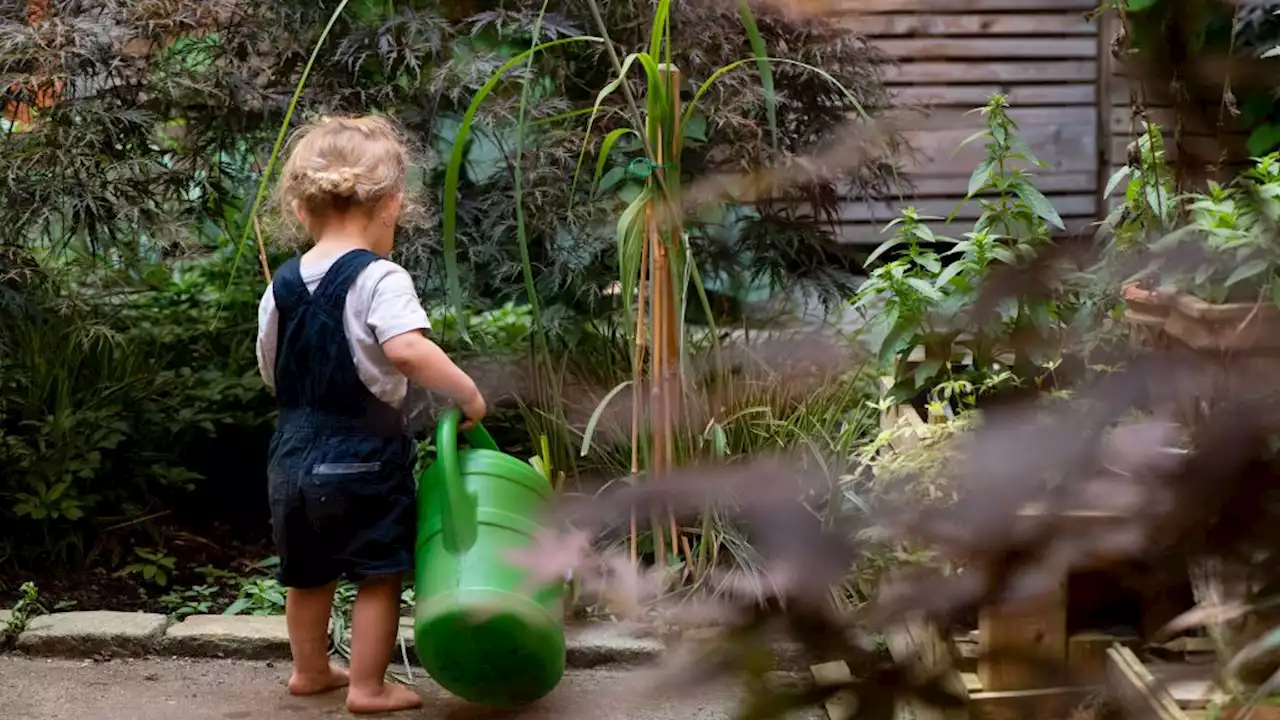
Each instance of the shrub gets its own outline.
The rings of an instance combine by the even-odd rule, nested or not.
[[[173,268],[158,267],[146,281],[126,285],[115,275],[108,281],[72,266],[32,270],[21,286],[26,288],[22,303],[0,305],[4,318],[0,339],[6,361],[0,367],[0,461],[7,469],[0,481],[0,544],[20,562],[73,563],[90,558],[98,548],[99,531],[158,514],[195,487],[201,476],[191,457],[194,448],[229,427],[258,427],[270,418],[269,400],[258,379],[252,347],[261,278],[226,287],[229,253],[179,263]]]

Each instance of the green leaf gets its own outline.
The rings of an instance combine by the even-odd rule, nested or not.
[[[942,369],[944,361],[940,358],[931,358],[922,362],[915,368],[913,376],[914,381],[917,387],[923,386],[927,381],[931,379]]]
[[[894,360],[903,347],[913,345],[910,340],[917,327],[916,323],[910,318],[900,318],[884,339],[877,357],[879,367],[886,369],[892,366]]]
[[[867,258],[864,262],[864,267],[868,267],[874,263],[876,259],[890,249],[904,242],[903,238],[895,237],[886,241],[876,248]]]
[[[985,129],[976,132],[961,141],[953,153],[953,156],[969,144],[978,139],[990,136],[990,132]]]
[[[634,181],[628,181],[619,188],[617,195],[623,202],[629,205],[633,203],[645,193],[645,184]]]
[[[969,180],[966,198],[971,198],[987,184],[990,178],[992,170],[995,166],[996,158],[989,156],[982,160],[972,173]]]
[[[941,263],[937,256],[931,252],[927,254],[922,254],[915,258],[917,263],[933,274],[937,274],[941,268]]]
[[[1037,216],[1060,230],[1065,227],[1061,218],[1048,199],[1036,188],[1028,184],[1022,184],[1016,190],[1017,195],[1028,205]]]
[[[1109,179],[1104,192],[1104,197],[1110,197],[1119,185],[1128,178],[1133,171],[1131,167],[1126,165],[1118,169]]]
[[[689,118],[688,122],[682,124],[681,129],[685,138],[687,138],[705,142],[708,139],[707,134],[708,125],[706,117],[700,113],[698,113]]]
[[[940,290],[945,286],[964,269],[964,263],[960,261],[956,261],[951,263],[947,268],[945,268],[935,281],[934,286]]]
[[[906,282],[916,289],[924,296],[934,301],[940,300],[941,296],[931,283],[921,278],[913,277],[907,277]]]
[[[1225,282],[1225,287],[1230,287],[1242,281],[1259,274],[1268,269],[1268,265],[1267,261],[1259,259],[1260,260],[1253,260],[1242,265],[1232,272]]]
[[[771,135],[771,146],[774,152],[778,152],[779,142],[779,129],[777,119],[777,101],[771,63],[765,43],[749,4],[748,0],[738,0],[740,19],[748,37],[752,52],[755,57],[765,100],[766,117]]]
[[[610,402],[623,390],[631,386],[633,382],[629,380],[618,384],[601,400],[591,414],[583,434],[582,447],[580,453],[580,457],[587,457],[592,439],[597,425],[604,411]]]
[[[1248,137],[1247,144],[1248,151],[1255,157],[1263,156],[1280,146],[1280,125],[1269,123],[1264,123],[1254,128]]]
[[[1152,7],[1157,4],[1161,0],[1126,0],[1126,4],[1125,7],[1127,11],[1134,12],[1142,11]]]
[[[626,175],[626,167],[619,166],[611,169],[601,177],[596,189],[599,192],[607,191],[621,182]]]
[[[620,140],[632,136],[639,138],[638,134],[632,128],[623,127],[614,130],[607,134],[602,142],[598,157],[593,183],[596,187],[593,193],[601,192],[614,184],[612,182],[607,187],[604,180],[614,175],[612,170],[602,178],[603,170],[616,143]],[[625,168],[615,168],[622,171],[618,174],[619,181],[626,173]]]

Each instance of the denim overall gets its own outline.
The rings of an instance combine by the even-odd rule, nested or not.
[[[333,264],[312,294],[302,279],[298,257],[286,262],[273,280],[273,293],[280,320],[274,379],[280,416],[270,445],[268,477],[274,539],[280,559],[278,580],[287,587],[318,588],[343,577],[357,583],[369,578],[411,570],[416,516],[415,485],[412,474],[415,448],[405,430],[402,412],[377,398],[360,379],[342,320],[347,294],[356,277],[379,257],[365,249],[347,252]]]

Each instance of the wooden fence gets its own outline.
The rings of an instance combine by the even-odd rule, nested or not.
[[[1101,192],[1109,175],[1112,131],[1124,124],[1113,120],[1110,91],[1102,71],[1109,70],[1110,35],[1086,15],[1098,5],[1097,0],[840,0],[847,9],[838,21],[862,35],[897,61],[886,77],[897,97],[906,139],[916,150],[903,169],[915,188],[910,196],[882,203],[851,198],[841,211],[841,241],[859,244],[880,242],[882,227],[909,203],[925,214],[947,217],[964,199],[969,177],[984,153],[980,142],[957,152],[960,143],[983,125],[982,116],[969,112],[998,92],[1007,94],[1024,141],[1048,167],[1038,171],[1035,184],[1047,195],[1071,231],[1078,231],[1101,217]],[[975,201],[962,206],[953,225],[934,224],[935,232],[955,237],[970,229],[980,209]]]

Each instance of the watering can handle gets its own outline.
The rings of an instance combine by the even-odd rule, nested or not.
[[[462,479],[458,447],[458,428],[463,415],[458,407],[450,407],[444,412],[437,425],[436,446],[444,477],[442,519],[442,529],[445,547],[451,553],[456,554],[464,552],[474,544],[478,529],[477,507],[474,497],[467,491]],[[478,423],[465,432],[468,443],[475,449],[498,450],[496,443],[485,429]]]

